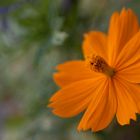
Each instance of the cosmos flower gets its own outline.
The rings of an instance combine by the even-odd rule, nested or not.
[[[57,68],[58,72],[54,74],[54,79],[57,84],[62,88],[51,97],[49,107],[53,108],[52,112],[57,115],[64,118],[68,117],[72,117],[84,111],[84,113],[80,122],[78,126],[78,130],[86,130],[90,129],[95,132],[103,129],[107,127],[115,116],[116,116],[118,123],[121,125],[129,124],[131,119],[136,121],[136,114],[140,112],[140,86],[137,84],[140,83],[140,34],[138,20],[137,18],[131,9],[123,9],[120,13],[114,12],[111,18],[110,23],[109,30],[107,34],[100,32],[91,31],[85,35],[83,43],[83,48],[84,60],[80,60],[70,61],[63,64],[58,65]]]

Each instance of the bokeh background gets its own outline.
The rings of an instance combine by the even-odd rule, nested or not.
[[[78,132],[76,129],[80,119],[80,115],[76,117],[68,119],[62,119],[52,114],[50,109],[46,107],[49,99],[54,92],[58,90],[58,88],[52,79],[52,75],[55,71],[55,66],[68,60],[81,59],[82,55],[81,46],[84,33],[93,30],[99,30],[107,33],[109,19],[113,11],[122,9],[122,7],[131,7],[140,18],[140,0],[0,0],[0,140],[80,140],[140,140],[140,119],[136,122],[131,121],[131,125],[121,127],[117,124],[115,118],[111,125],[106,129],[98,133],[84,132]]]

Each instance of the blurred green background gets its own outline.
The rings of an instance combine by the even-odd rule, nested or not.
[[[82,57],[81,45],[84,33],[93,30],[99,30],[105,32],[107,32],[108,25],[110,17],[114,10],[119,10],[123,7],[131,7],[140,18],[140,0],[1,0],[0,3],[0,140],[80,140],[140,140],[140,119],[136,122],[131,122],[132,125],[120,127],[115,120],[113,122],[108,128],[101,132],[96,133],[86,132],[78,132],[76,128],[81,116],[68,119],[62,119],[52,114],[49,108],[47,108],[48,100],[51,96],[58,88],[52,79],[52,75],[55,70],[56,65],[68,60],[81,59]]]

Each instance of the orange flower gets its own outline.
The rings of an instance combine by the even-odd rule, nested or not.
[[[50,101],[49,107],[53,108],[52,112],[57,115],[61,117],[73,117],[81,112],[85,111],[83,116],[78,126],[78,130],[86,130],[90,129],[93,131],[98,131],[103,129],[108,126],[116,114],[118,123],[122,125],[129,124],[131,119],[136,120],[136,113],[140,113],[140,86],[137,84],[140,83],[140,34],[138,20],[137,18],[131,9],[123,9],[120,14],[117,12],[113,13],[112,17],[111,17],[109,30],[107,35],[101,32],[90,32],[85,34],[85,38],[83,44],[83,51],[85,60],[81,60],[67,62],[58,66],[57,67],[58,73],[54,74],[54,80],[61,88],[57,93],[53,95]]]

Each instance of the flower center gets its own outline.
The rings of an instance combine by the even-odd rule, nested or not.
[[[103,58],[97,55],[91,55],[93,56],[88,56],[87,59],[87,63],[91,70],[94,70],[92,71],[103,73],[110,77],[114,76],[115,72],[114,68],[110,67]]]

